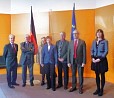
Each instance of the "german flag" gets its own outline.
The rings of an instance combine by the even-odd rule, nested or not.
[[[38,47],[36,35],[34,22],[32,9],[32,5],[31,8],[31,18],[30,31],[31,41],[34,45],[35,51],[34,50],[34,54],[35,56],[38,52]]]

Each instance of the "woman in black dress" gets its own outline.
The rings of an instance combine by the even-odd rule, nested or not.
[[[108,70],[108,64],[106,56],[107,56],[108,52],[108,41],[104,38],[104,34],[103,30],[99,29],[98,29],[96,33],[96,39],[93,41],[91,51],[92,62],[91,67],[92,70],[95,71],[96,76],[96,80],[97,90],[92,94],[97,95],[98,93],[98,96],[102,96],[103,95],[103,91],[105,83],[105,72],[109,71]],[[101,75],[101,80],[100,78]]]

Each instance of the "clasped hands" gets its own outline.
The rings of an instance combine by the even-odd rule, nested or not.
[[[100,62],[100,59],[99,58],[97,59],[92,58],[92,62],[95,63]]]

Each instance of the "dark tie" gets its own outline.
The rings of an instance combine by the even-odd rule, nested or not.
[[[63,41],[60,41],[58,49],[58,56],[61,57],[61,51],[63,43]]]
[[[75,40],[74,43],[74,58],[78,57],[77,56],[76,49],[77,51],[77,40]]]
[[[12,49],[13,47],[14,52],[16,52],[16,49],[15,44],[12,44]]]

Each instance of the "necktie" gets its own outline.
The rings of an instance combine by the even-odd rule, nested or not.
[[[74,43],[74,58],[78,57],[77,56],[76,49],[77,51],[77,40],[75,40]]]
[[[61,55],[61,51],[63,43],[63,41],[60,41],[58,49],[58,54],[59,58]]]
[[[15,44],[12,44],[12,49],[13,47],[14,52],[16,52]]]

